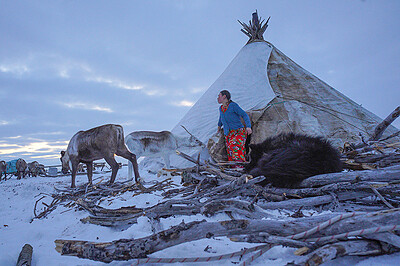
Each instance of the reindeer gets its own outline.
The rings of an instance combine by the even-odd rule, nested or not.
[[[20,159],[17,160],[16,164],[16,168],[17,172],[16,175],[17,175],[17,179],[25,178],[26,173],[27,165],[26,161],[20,158]]]
[[[125,142],[129,149],[136,154],[138,158],[142,156],[149,157],[162,157],[164,160],[166,168],[170,168],[170,163],[169,156],[175,153],[176,149],[183,147],[195,147],[199,146],[204,147],[205,145],[198,139],[194,136],[183,126],[182,126],[191,137],[180,137],[173,134],[169,131],[154,132],[152,131],[136,131],[129,134],[125,137]],[[132,179],[132,164],[128,162],[128,176]]]
[[[43,164],[39,164],[37,168],[37,174],[40,176],[44,176],[46,175],[45,166]]]
[[[4,172],[4,180],[6,180],[7,168],[7,163],[4,161],[0,161],[0,182],[3,174]]]
[[[119,167],[119,166],[114,157],[116,155],[120,156],[130,161],[133,165],[135,176],[135,181],[138,182],[140,177],[137,164],[136,155],[130,152],[125,145],[124,140],[123,126],[111,124],[107,124],[85,131],[79,131],[71,138],[66,151],[61,151],[62,172],[65,174],[72,168],[72,174],[71,187],[75,188],[75,179],[78,168],[80,162],[85,163],[87,167],[87,174],[90,185],[92,183],[93,165],[93,161],[104,158],[107,163],[112,167],[112,174],[109,183],[112,184],[115,180]]]
[[[34,162],[28,163],[28,176],[35,177],[39,174],[39,163],[36,161],[32,161]]]

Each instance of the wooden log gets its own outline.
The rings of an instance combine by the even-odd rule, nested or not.
[[[359,171],[360,170],[372,170],[377,168],[373,166],[365,163],[352,162],[349,160],[344,162],[343,163],[343,167],[344,169],[355,170]]]
[[[205,204],[201,208],[201,213],[206,216],[209,217],[221,212],[222,211],[226,212],[227,211],[236,213],[247,218],[258,219],[266,218],[271,216],[258,206],[251,203],[247,201],[234,199],[223,199],[219,200],[214,200]]]
[[[279,195],[284,195],[288,198],[298,198],[320,196],[325,195],[330,192],[351,191],[364,191],[368,192],[371,190],[371,186],[377,189],[380,193],[385,194],[392,196],[400,196],[400,184],[393,182],[378,182],[362,181],[356,183],[346,182],[342,182],[338,183],[328,184],[324,186],[313,188],[304,188],[294,189],[286,188],[264,187],[262,191]]]
[[[16,265],[19,266],[30,266],[31,264],[32,259],[33,247],[29,244],[25,244],[22,249],[19,255],[18,260]]]
[[[378,242],[369,240],[354,240],[352,241],[343,241],[338,243],[326,245],[318,249],[309,255],[307,261],[303,264],[312,266],[316,265],[320,265],[327,262],[337,258],[349,255],[380,255],[384,253],[381,247]]]
[[[391,135],[385,138],[380,140],[381,141],[385,141],[392,138],[400,135],[400,131],[399,131],[395,133],[394,133]]]
[[[268,234],[264,233],[259,233],[257,234],[251,234],[235,236],[231,236],[229,239],[234,242],[238,242],[259,243],[267,243],[276,245],[280,245],[299,248],[305,247],[312,248],[313,244],[310,243],[297,240],[294,240],[283,237],[276,236],[272,236]]]
[[[334,199],[331,195],[324,195],[322,196],[310,197],[302,199],[295,199],[278,202],[274,202],[260,203],[260,201],[257,205],[264,209],[280,209],[295,210],[301,207],[313,207],[332,203]],[[338,194],[338,200],[340,201],[365,197],[371,195],[371,193],[363,192],[342,192]]]
[[[386,129],[396,118],[400,116],[400,106],[399,106],[388,116],[379,124],[378,124],[369,140],[370,141],[375,141],[381,138],[381,137],[383,133]]]
[[[147,216],[150,219],[156,219],[165,218],[178,215],[194,215],[200,213],[209,217],[221,213],[228,212],[246,217],[246,218],[257,219],[265,218],[269,216],[263,209],[247,201],[232,199],[214,199],[201,204],[197,199],[188,200],[170,200],[146,209],[139,209],[126,207],[115,210],[109,210],[98,206],[94,206],[82,201],[77,202],[79,205],[91,213],[93,215],[81,220],[83,222],[112,227],[123,227],[137,222],[138,217]]]
[[[400,249],[400,237],[392,232],[384,232],[380,233],[371,235],[368,235],[363,238],[365,238],[373,240],[377,240],[381,242],[387,243],[399,249]]]
[[[235,220],[215,222],[208,222],[204,220],[187,223],[182,223],[167,230],[139,239],[124,239],[103,243],[99,243],[86,241],[66,240],[56,240],[55,242],[57,251],[64,255],[71,255],[98,261],[109,262],[116,260],[127,260],[135,258],[142,258],[154,252],[186,242],[216,236],[234,236],[248,234],[264,233],[276,236],[286,236],[303,232],[311,228],[315,227],[323,221],[327,221],[337,215],[322,215],[283,221],[265,220]],[[359,215],[354,218],[348,218],[340,221],[326,228],[322,231],[314,233],[317,237],[334,235],[367,228],[397,224],[400,219],[400,209],[396,209],[374,214]]]
[[[212,174],[217,175],[217,176],[229,181],[232,181],[237,179],[238,178],[224,173],[222,173],[222,171],[212,167],[208,166],[200,166],[200,171],[206,171]]]
[[[394,207],[388,202],[387,201],[377,190],[377,189],[371,186],[371,188],[373,191],[381,200],[386,206],[392,209],[394,209]]]
[[[176,154],[181,157],[197,165],[201,165],[199,161],[194,159],[190,156],[180,151],[176,150]]]
[[[353,183],[363,181],[387,182],[396,181],[400,181],[400,165],[393,166],[381,169],[349,172],[345,172],[326,174],[317,175],[306,179],[302,181],[298,186],[302,188],[319,187],[330,184],[334,183],[345,182],[349,182]]]
[[[367,154],[364,156],[359,156],[353,159],[357,163],[374,163],[387,157],[391,155],[389,154]]]
[[[154,252],[183,243],[200,239],[221,236],[232,236],[264,232],[273,235],[281,236],[294,234],[312,227],[323,221],[330,219],[334,216],[329,214],[309,218],[303,218],[295,220],[282,221],[264,220],[235,220],[215,222],[198,221],[187,223],[183,223],[161,232],[139,239],[124,239],[103,243],[99,243],[86,241],[68,240],[55,240],[56,250],[63,255],[70,255],[97,261],[108,262],[115,260],[127,260],[135,258],[143,258]]]
[[[317,237],[337,235],[346,232],[354,231],[358,230],[371,228],[379,226],[396,225],[400,219],[400,208],[396,208],[398,209],[393,209],[381,211],[374,213],[367,213],[364,215],[358,215],[354,217],[348,218],[332,225],[326,228],[322,232],[314,234],[313,237]]]

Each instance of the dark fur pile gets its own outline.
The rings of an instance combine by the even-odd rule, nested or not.
[[[290,134],[281,134],[274,137],[267,138],[264,142],[257,144],[250,144],[250,163],[245,167],[246,172],[254,176],[259,176],[263,175],[267,178],[258,184],[264,186],[270,183],[277,187],[296,187],[300,182],[308,177],[320,174],[338,172],[343,170],[339,152],[325,139],[321,137],[313,137],[305,135],[289,133]]]

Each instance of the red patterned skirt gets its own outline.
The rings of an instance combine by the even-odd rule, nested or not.
[[[246,128],[242,128],[235,130],[231,130],[227,136],[225,136],[227,152],[228,156],[228,161],[245,162],[245,152],[246,154],[245,145],[247,133],[245,129]]]

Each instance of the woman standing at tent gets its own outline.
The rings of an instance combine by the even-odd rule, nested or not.
[[[217,99],[219,104],[221,104],[219,109],[220,113],[218,124],[218,131],[221,132],[221,127],[223,127],[223,131],[225,136],[226,146],[228,157],[228,161],[245,162],[245,147],[246,137],[252,133],[251,124],[249,117],[243,109],[236,103],[231,100],[230,92],[226,90],[222,90],[219,94]],[[245,126],[241,123],[241,118],[244,120]]]

